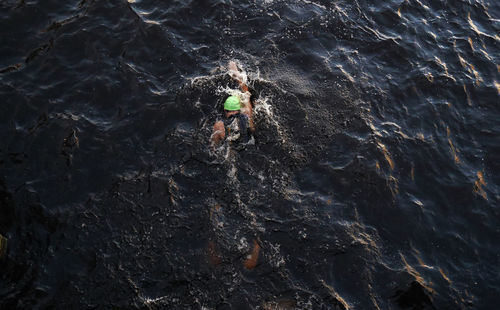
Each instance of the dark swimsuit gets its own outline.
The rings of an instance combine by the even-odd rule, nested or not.
[[[242,113],[238,113],[222,120],[224,124],[226,136],[226,140],[232,143],[246,143],[250,140],[249,124],[249,120],[248,116]]]

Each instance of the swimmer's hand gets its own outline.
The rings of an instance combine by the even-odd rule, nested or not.
[[[228,65],[228,69],[232,71],[238,71],[237,65],[235,61],[229,61]]]
[[[235,61],[230,61],[228,65],[228,67],[229,73],[232,78],[236,80],[240,83],[245,83],[246,77],[246,76],[241,73]]]

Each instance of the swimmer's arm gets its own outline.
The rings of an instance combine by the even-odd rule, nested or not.
[[[248,117],[249,123],[249,127],[252,133],[255,131],[255,128],[253,120],[253,113],[252,106],[249,101],[245,104],[244,102],[244,106],[240,111]]]
[[[249,91],[248,87],[245,82],[244,82],[241,74],[235,62],[234,61],[230,61],[228,67],[228,68],[231,72],[231,76],[236,80],[238,81],[240,87],[243,92],[247,92]]]
[[[242,108],[240,109],[241,113],[245,114],[248,118],[249,120],[249,127],[252,132],[254,132],[255,128],[253,120],[253,110],[252,105],[250,101],[250,94],[249,92],[245,92],[242,99]]]
[[[238,81],[241,89],[244,93],[244,98],[242,98],[242,103],[243,107],[242,107],[240,112],[248,116],[249,122],[250,131],[254,132],[255,128],[253,120],[253,112],[252,105],[250,101],[250,96],[249,88],[243,80],[240,72],[235,62],[230,60],[228,67],[232,74],[231,75],[234,79]]]
[[[241,88],[243,92],[248,92],[249,90],[248,86],[242,81],[239,80],[238,83],[239,81],[240,88]]]
[[[224,124],[222,121],[218,121],[214,124],[213,128],[213,132],[211,136],[211,145],[213,146],[217,145],[220,141],[225,139],[225,131]]]

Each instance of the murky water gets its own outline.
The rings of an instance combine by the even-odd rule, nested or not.
[[[1,100],[0,145],[0,309],[74,309],[495,309],[500,291],[499,266],[500,76],[500,5],[494,1],[254,1],[66,1],[7,1],[0,2],[0,96]],[[226,68],[229,61],[237,61],[252,91],[256,124],[255,143],[242,150],[226,144],[211,150],[209,141],[215,120],[221,116],[223,97],[239,90]]]

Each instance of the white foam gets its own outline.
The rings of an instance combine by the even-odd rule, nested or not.
[[[288,141],[285,130],[281,126],[277,118],[274,114],[273,107],[270,103],[271,101],[270,97],[264,97],[258,99],[255,105],[254,110],[256,117],[261,117],[265,119],[269,123],[273,125],[276,129],[279,135],[279,137],[282,143],[284,144]]]
[[[238,242],[237,247],[239,251],[247,250],[249,247],[249,245],[247,239],[244,237],[243,237],[239,240],[239,244]]]

